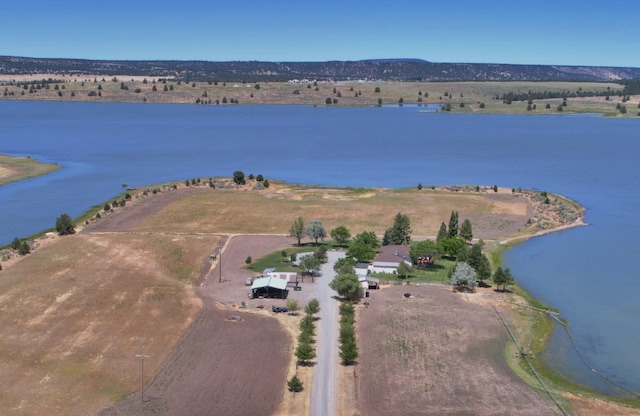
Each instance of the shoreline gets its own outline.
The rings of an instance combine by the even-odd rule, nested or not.
[[[541,236],[551,233],[565,230],[589,224],[583,221],[585,208],[576,203],[581,209],[579,218],[571,224],[559,225],[556,227],[539,231],[532,234],[519,236],[511,237],[498,241],[498,245],[507,245],[513,243],[523,242],[529,239],[529,238]],[[55,236],[48,235],[37,238],[38,245],[31,253],[37,252],[41,248],[48,246],[50,244],[54,244],[60,240],[60,236],[56,235]],[[10,268],[12,265],[29,257],[29,255],[15,258],[15,261],[3,263],[3,268]],[[87,211],[76,219],[85,217],[95,211],[95,207]],[[132,200],[128,206],[135,206],[136,202],[142,201],[146,200],[141,198],[140,200]],[[85,225],[78,225],[76,229],[76,233],[81,232]],[[609,398],[610,396],[605,396],[595,392],[600,398]],[[108,214],[110,215],[117,215],[120,210],[120,208],[113,213]],[[611,396],[613,400],[617,396]],[[566,393],[575,394],[570,391]],[[149,197],[153,198],[153,194]],[[613,401],[612,401],[612,403],[618,403]]]
[[[0,186],[33,178],[52,173],[64,167],[57,164],[42,162],[29,156],[16,156],[0,153]]]

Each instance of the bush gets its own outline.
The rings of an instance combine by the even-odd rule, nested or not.
[[[303,389],[303,382],[299,380],[299,379],[295,374],[287,383],[289,391],[296,392],[301,392]]]
[[[59,235],[70,235],[75,233],[75,230],[73,222],[71,218],[68,214],[65,213],[56,219],[56,230]]]
[[[249,256],[245,259],[245,263],[247,264],[251,264],[252,262],[252,258],[253,257]]]

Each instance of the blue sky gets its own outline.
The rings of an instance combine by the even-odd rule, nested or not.
[[[640,67],[640,26],[636,21],[640,13],[640,1],[549,0],[455,0],[399,0],[393,1],[329,0],[315,4],[288,0],[184,0],[180,1],[148,0],[77,1],[73,0],[4,1],[0,6],[0,55],[39,57],[137,60],[160,59],[226,61],[230,60],[301,61],[353,60],[382,58],[415,58],[438,62],[456,62],[616,66]]]

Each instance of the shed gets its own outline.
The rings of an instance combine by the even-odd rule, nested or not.
[[[286,299],[288,295],[287,284],[288,283],[286,279],[282,279],[275,276],[269,275],[265,277],[257,278],[253,283],[251,287],[251,297],[255,298],[260,297],[275,298]]]

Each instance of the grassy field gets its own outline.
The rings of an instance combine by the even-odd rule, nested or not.
[[[60,169],[60,166],[38,162],[30,157],[11,157],[3,155],[0,155],[0,186],[5,184],[22,180],[46,174]]]
[[[79,76],[60,80],[61,84],[51,84],[48,88],[26,89],[7,80],[0,83],[7,93],[0,98],[12,100],[35,100],[119,102],[180,103],[223,105],[242,104],[284,104],[330,106],[349,106],[406,105],[449,104],[451,113],[553,114],[557,114],[557,108],[562,102],[562,98],[539,100],[534,100],[535,109],[528,111],[526,101],[515,101],[508,105],[495,97],[510,93],[543,92],[569,92],[586,91],[601,92],[621,90],[623,86],[614,83],[570,82],[405,82],[355,81],[294,83],[282,82],[235,83],[191,82],[170,80],[162,81],[138,76],[98,77]],[[608,101],[604,97],[584,98],[569,98],[562,113],[599,113],[609,116],[638,117],[640,100],[634,96],[624,104],[621,97],[612,96]],[[623,103],[628,111],[624,115],[615,107]]]

